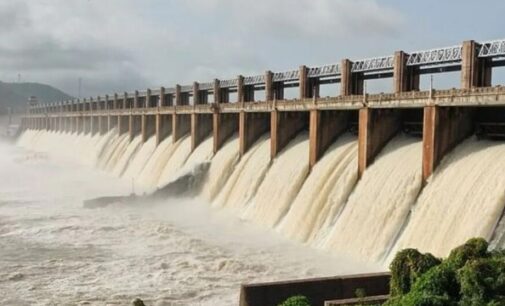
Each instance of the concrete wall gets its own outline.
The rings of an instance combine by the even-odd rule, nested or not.
[[[308,128],[309,120],[309,112],[282,112],[275,110],[271,112],[271,157],[273,160],[297,134],[303,130]]]
[[[172,115],[165,115],[157,114],[155,120],[156,137],[156,141],[157,145],[160,143],[167,137],[172,133]]]
[[[239,130],[239,115],[231,113],[214,113],[213,116],[213,141],[214,139],[213,150],[215,154],[218,151],[226,141],[230,137]]]
[[[356,289],[364,289],[367,295],[371,296],[388,294],[390,276],[387,272],[377,274],[359,275],[336,277],[320,278],[259,284],[245,285],[241,286],[240,301],[240,306],[276,306],[288,298],[295,295],[305,295],[310,301],[312,306],[324,306],[324,302],[329,300],[354,298]]]
[[[204,141],[204,139],[212,133],[213,125],[213,118],[211,114],[202,114],[193,113],[191,116],[191,147],[193,152],[199,144]]]
[[[191,132],[191,122],[190,115],[184,114],[173,114],[172,117],[172,140],[174,143],[178,141],[180,139],[187,134]]]
[[[473,130],[473,123],[474,109],[469,107],[451,107],[425,106],[424,111],[423,136],[423,163],[422,167],[423,173],[423,181],[425,182],[434,171],[444,156],[465,138],[472,134]]]
[[[359,176],[361,177],[365,170],[373,161],[377,155],[387,143],[401,128],[401,117],[399,109],[381,109],[363,108],[359,110],[359,130],[358,153],[358,164]]]
[[[141,130],[142,136],[142,141],[145,142],[152,136],[155,134],[156,130],[156,117],[153,115],[147,115],[143,114],[141,118],[142,118],[142,132]]]
[[[270,113],[252,113],[241,111],[239,115],[239,130],[240,146],[239,144],[240,155],[243,156],[259,138],[262,135],[269,131],[270,127]]]
[[[323,155],[327,149],[337,138],[339,136],[348,129],[349,118],[351,111],[326,111],[310,110],[310,122],[309,133],[310,137],[309,154],[310,167],[312,168]]]

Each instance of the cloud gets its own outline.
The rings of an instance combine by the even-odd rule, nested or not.
[[[77,78],[82,77],[86,96],[152,87],[171,86],[177,83],[190,83],[194,80],[207,81],[217,78],[232,78],[239,74],[256,74],[268,69],[294,68],[301,64],[314,62],[323,63],[338,60],[343,52],[352,53],[361,42],[372,39],[389,39],[398,34],[404,21],[402,15],[393,9],[382,6],[375,0],[236,0],[155,0],[147,1],[125,0],[1,0],[0,10],[0,65],[3,69],[0,78],[11,80],[21,72],[25,81],[38,81],[57,86],[73,95],[77,95]],[[351,39],[356,45],[343,44]]]

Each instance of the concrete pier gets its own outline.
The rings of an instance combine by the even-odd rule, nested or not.
[[[187,134],[191,132],[191,115],[175,114],[173,114],[172,121],[172,139],[173,143],[175,143],[180,139]]]
[[[243,156],[259,138],[270,130],[270,114],[261,112],[262,113],[256,113],[241,111],[239,114],[239,147],[240,155]]]
[[[424,111],[423,138],[423,163],[422,168],[423,180],[424,184],[445,155],[464,139],[468,137],[473,131],[473,123],[474,109],[471,107],[453,107],[425,106]]]
[[[310,145],[309,157],[310,167],[312,168],[323,155],[330,145],[343,133],[349,129],[349,119],[351,115],[351,111],[330,111],[310,110],[310,125],[309,129]]]
[[[282,112],[275,109],[271,113],[271,159],[274,159],[296,135],[303,130],[308,128],[309,119],[308,112]]]
[[[215,112],[213,115],[213,152],[216,153],[230,137],[234,134],[238,132],[239,128],[239,115],[232,113],[224,113]]]
[[[393,137],[401,128],[400,111],[397,109],[385,109],[361,108],[359,111],[359,129],[358,152],[358,173],[360,178],[366,169],[373,161],[376,156],[382,149]]]
[[[206,137],[207,137],[212,133],[213,127],[213,116],[210,114],[202,114],[193,113],[191,116],[191,150],[194,151],[199,144],[204,141]]]

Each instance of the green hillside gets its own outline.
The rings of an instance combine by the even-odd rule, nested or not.
[[[26,108],[30,96],[35,96],[40,103],[46,103],[71,99],[72,97],[58,89],[55,88],[48,85],[37,83],[6,83],[0,81],[0,114],[6,114],[9,106],[16,112],[24,112]]]

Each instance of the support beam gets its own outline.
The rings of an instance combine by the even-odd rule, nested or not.
[[[445,155],[453,149],[458,144],[473,133],[473,120],[474,112],[472,108],[458,107],[425,106],[424,111],[423,136],[423,163],[422,167],[423,179],[423,183],[426,183],[429,178]]]
[[[208,136],[212,133],[213,125],[212,114],[205,114],[191,113],[191,148],[193,152],[204,140]]]
[[[401,115],[399,109],[384,109],[362,108],[359,111],[359,129],[358,152],[358,172],[360,178],[368,166],[372,163],[375,158],[388,142],[398,133],[401,128]]]
[[[175,143],[185,135],[191,132],[191,120],[190,115],[178,114],[174,113],[172,116],[172,139],[173,143]]]
[[[418,91],[420,82],[420,76],[418,68],[413,66],[407,66],[408,54],[402,51],[396,51],[394,57],[394,65],[393,74],[394,88],[394,92],[397,93],[412,91]]]
[[[316,79],[309,79],[308,76],[308,70],[307,66],[303,65],[298,69],[300,69],[299,76],[299,98],[301,99],[317,97],[319,96],[319,87],[318,80]]]
[[[492,72],[491,59],[483,58],[478,58],[478,45],[473,41],[463,41],[462,51],[461,74],[461,89],[470,89],[476,87],[482,87],[491,86],[492,80]]]
[[[241,111],[239,115],[239,141],[240,155],[243,156],[262,135],[269,131],[270,125],[270,113],[253,113]]]
[[[309,160],[311,169],[323,155],[330,145],[343,133],[347,130],[350,113],[349,111],[328,111],[310,110],[310,119],[309,136],[310,140],[309,149]]]
[[[309,119],[308,116],[308,112],[281,112],[275,109],[271,113],[271,159],[274,159],[295,136],[300,132],[307,127]]]
[[[239,115],[232,113],[223,113],[215,112],[213,115],[213,152],[216,153],[229,138],[235,133],[239,130]]]

